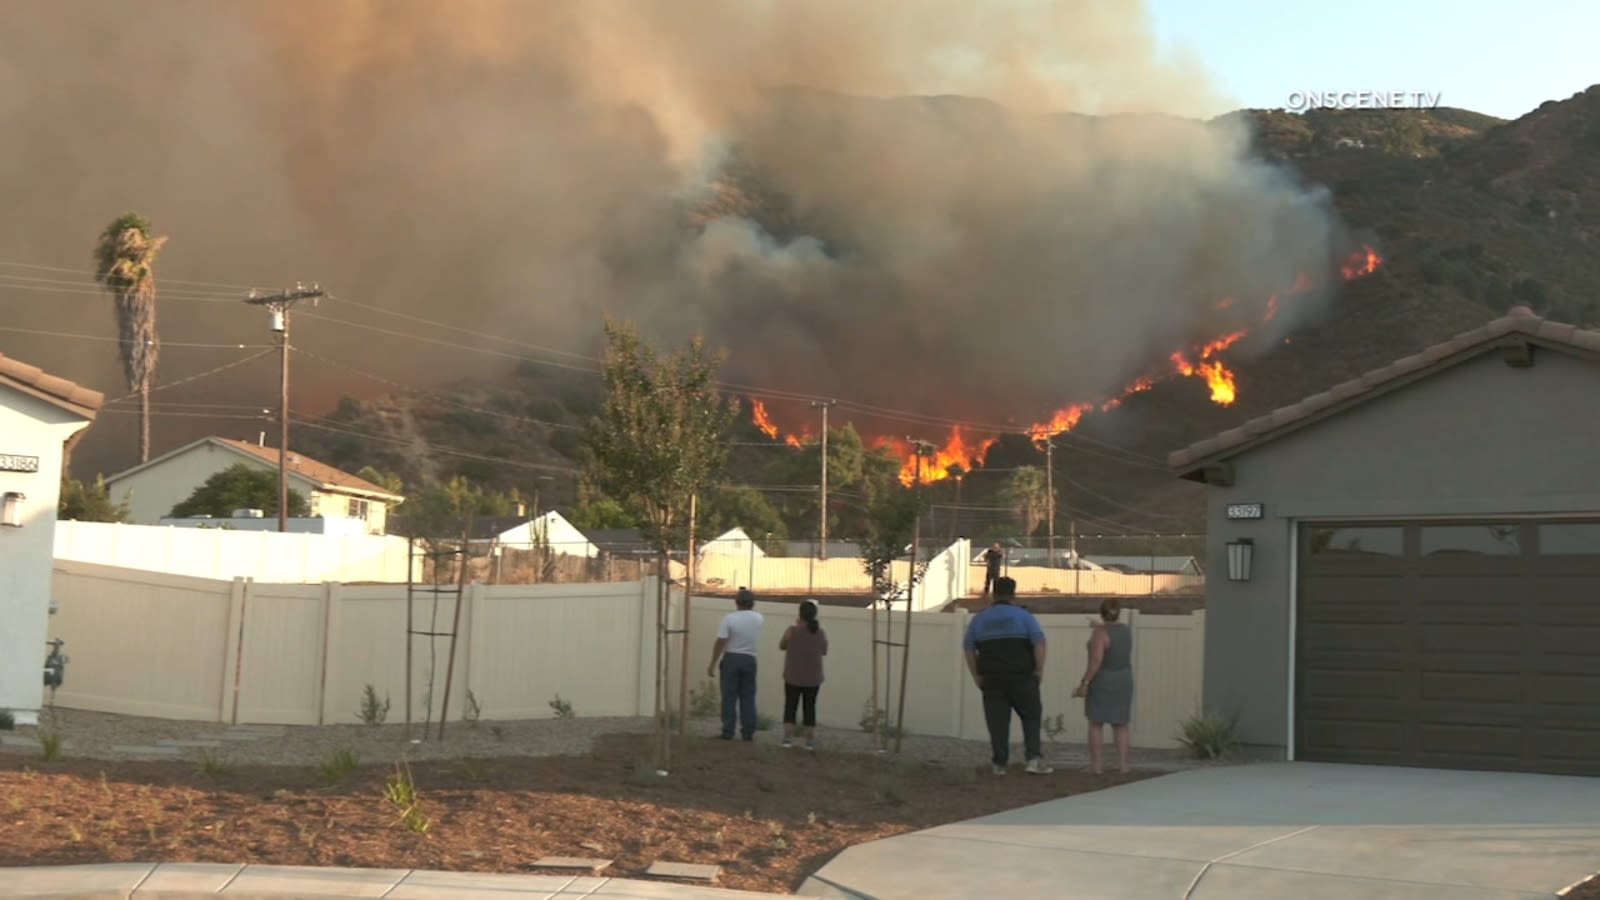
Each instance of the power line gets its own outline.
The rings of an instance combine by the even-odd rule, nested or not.
[[[486,409],[466,404],[435,392],[398,382],[319,355],[295,346],[293,352],[330,366],[344,370],[394,388],[412,392],[464,410],[523,423],[558,429],[583,430],[582,426],[552,422],[495,410]]]
[[[150,393],[175,387],[209,377],[272,354],[275,348],[267,348],[256,354],[226,363],[205,371],[173,381],[164,383],[150,388]],[[105,402],[104,406],[109,406],[116,403],[121,403],[139,396],[139,392],[135,391]]]
[[[78,267],[65,267],[0,260],[0,267],[15,268],[43,271],[51,271],[82,275],[94,278],[94,271]],[[183,284],[216,287],[231,291],[248,291],[253,286],[202,281],[162,278],[161,283]]]
[[[79,333],[5,326],[0,326],[0,332],[4,332],[93,341],[118,344],[122,343],[121,338],[92,335]],[[161,340],[160,344],[162,349],[174,348],[195,349],[255,349],[264,345],[252,345],[241,343],[222,343],[184,342]]]
[[[307,313],[302,315],[353,328],[470,352],[592,374],[599,374],[601,360],[589,355],[542,346],[457,326],[340,297],[339,302],[484,340],[584,361],[583,365],[546,360],[404,332],[349,320]],[[842,399],[837,402],[841,408],[888,421],[998,434],[1025,433],[1024,429],[1012,423],[1000,424],[962,420]],[[810,403],[829,399],[818,395],[717,380],[718,388],[756,398]],[[1064,431],[1058,437],[1072,442],[1102,447],[1109,451],[1145,462],[1165,472],[1164,461],[1117,445]],[[49,280],[41,279],[47,286],[35,289],[102,296],[102,292],[88,287],[51,287]],[[49,271],[91,274],[81,269],[30,264],[0,262],[0,264]],[[244,289],[242,285],[163,278],[160,283],[206,285]],[[212,302],[236,302],[231,298],[213,295],[180,296],[167,299]],[[23,277],[0,274],[0,279]],[[19,287],[0,282],[0,287]],[[73,284],[62,280],[61,285]]]
[[[488,462],[501,463],[534,470],[559,472],[577,475],[579,469],[569,465],[563,466],[530,462],[501,457],[488,456],[430,443],[425,441],[374,435],[323,423],[326,419],[301,413],[297,411],[292,414],[297,425],[380,443],[403,446],[412,449],[421,448],[431,452]]]

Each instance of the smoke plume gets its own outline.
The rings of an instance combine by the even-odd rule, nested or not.
[[[0,38],[0,177],[9,214],[0,220],[0,259],[77,265],[109,218],[135,208],[171,238],[160,275],[276,287],[317,279],[341,297],[577,352],[594,350],[601,313],[632,319],[662,341],[701,331],[731,352],[728,379],[952,417],[1031,420],[1068,401],[1095,398],[1184,343],[1228,326],[1212,308],[1224,295],[1239,298],[1226,314],[1254,322],[1266,295],[1333,266],[1339,228],[1322,196],[1252,157],[1242,125],[1197,119],[1227,106],[1196,66],[1162,54],[1140,3],[1099,0],[875,0],[235,0],[161,0],[141,5],[86,0],[65,4],[6,2]],[[449,377],[502,361],[306,320],[297,344],[405,380]],[[161,331],[167,341],[266,338],[259,314],[222,304],[163,303]],[[0,287],[0,320],[109,333],[110,311],[84,296],[41,294],[26,302]],[[0,334],[7,352],[114,391],[113,345],[61,344]],[[335,369],[301,369],[301,386],[324,399],[368,387]],[[226,360],[167,353],[158,382]],[[378,318],[331,302],[318,312],[424,334],[427,327]],[[270,384],[251,384],[252,398],[270,402]]]

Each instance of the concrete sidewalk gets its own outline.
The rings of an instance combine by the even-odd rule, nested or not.
[[[641,881],[615,878],[539,875],[512,875],[404,870],[189,864],[113,864],[103,865],[0,869],[0,898],[54,898],[60,900],[105,900],[146,897],[164,900],[197,900],[215,895],[247,900],[317,900],[324,898],[383,898],[395,900],[574,900],[764,900],[781,897],[791,900],[795,895],[746,892],[654,881]]]
[[[802,887],[802,894],[880,899],[993,897],[1077,900],[1282,900],[1287,897],[1326,900],[1545,900],[1600,870],[1600,779],[1590,778],[1297,763],[1277,763],[1188,771],[857,846],[844,851]]]

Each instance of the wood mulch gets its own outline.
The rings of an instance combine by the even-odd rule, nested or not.
[[[985,766],[940,766],[870,757],[780,749],[776,745],[687,738],[678,745],[669,777],[656,777],[650,735],[617,734],[601,737],[588,756],[418,761],[409,770],[417,804],[407,818],[399,766],[340,767],[332,756],[319,768],[264,766],[229,769],[216,762],[138,762],[0,757],[0,866],[82,864],[133,861],[371,867],[517,873],[545,855],[613,859],[608,876],[637,877],[656,860],[720,865],[724,887],[789,892],[841,850],[854,844],[1133,781],[1156,773],[1096,776],[1070,770],[1036,778],[1015,769],[1005,777],[992,776]]]

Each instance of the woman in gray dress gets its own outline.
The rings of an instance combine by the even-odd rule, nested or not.
[[[1100,605],[1101,622],[1095,625],[1088,645],[1089,659],[1085,673],[1073,696],[1085,698],[1085,714],[1088,721],[1088,741],[1092,772],[1099,775],[1103,770],[1103,726],[1110,723],[1117,750],[1120,772],[1129,773],[1129,726],[1133,693],[1133,680],[1131,666],[1132,641],[1131,630],[1125,623],[1120,623],[1120,602],[1109,598]]]

